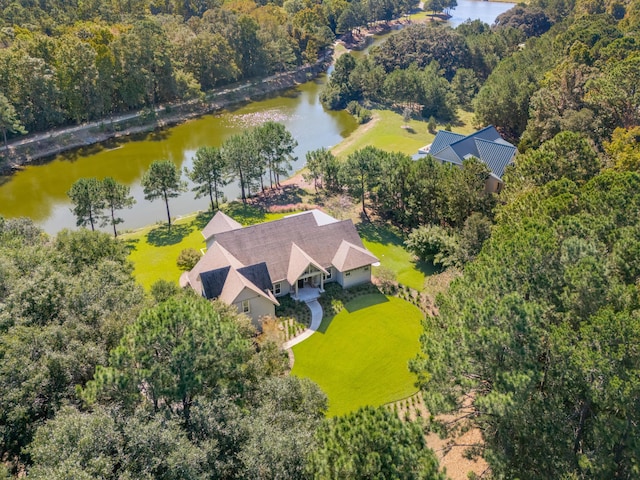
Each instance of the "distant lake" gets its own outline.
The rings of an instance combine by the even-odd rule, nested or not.
[[[66,193],[74,182],[81,177],[114,177],[117,181],[129,185],[137,203],[132,209],[119,212],[125,220],[120,229],[131,229],[166,220],[164,205],[161,201],[149,202],[145,200],[140,183],[141,177],[152,161],[159,159],[169,159],[181,168],[191,168],[194,154],[199,147],[210,145],[219,146],[231,135],[269,119],[284,123],[299,144],[295,152],[297,159],[292,166],[292,173],[304,166],[306,152],[322,147],[330,147],[339,143],[356,129],[357,125],[353,117],[344,111],[337,112],[324,110],[319,100],[319,95],[326,80],[326,75],[322,75],[313,80],[265,99],[236,106],[213,115],[207,115],[171,128],[119,142],[114,142],[60,155],[48,162],[31,165],[9,177],[0,177],[0,215],[7,217],[28,216],[49,233],[54,234],[64,228],[75,228],[75,220]],[[458,0],[458,7],[452,11],[453,18],[448,22],[455,26],[469,18],[478,18],[490,25],[498,15],[511,8],[515,4],[469,0]],[[169,201],[173,217],[208,208],[208,199],[195,200],[191,191]],[[239,189],[235,183],[225,189],[226,196],[230,199],[238,197]],[[375,43],[382,42],[386,36],[375,38]]]

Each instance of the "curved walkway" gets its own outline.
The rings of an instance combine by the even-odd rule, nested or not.
[[[306,302],[306,304],[311,311],[311,323],[310,327],[297,336],[288,341],[283,344],[283,349],[289,349],[313,335],[319,328],[321,324],[323,316],[323,310],[317,299]]]

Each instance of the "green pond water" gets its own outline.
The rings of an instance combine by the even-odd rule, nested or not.
[[[7,217],[28,216],[50,233],[54,233],[64,228],[75,227],[75,220],[66,194],[73,182],[82,177],[98,177],[113,176],[116,180],[129,185],[137,202],[132,209],[120,211],[125,221],[120,227],[128,230],[166,219],[164,205],[161,201],[151,202],[145,200],[140,183],[141,177],[152,161],[159,159],[169,159],[182,168],[191,168],[196,149],[205,145],[220,146],[229,136],[268,120],[283,122],[299,144],[295,153],[298,159],[292,165],[292,172],[304,166],[306,152],[317,148],[333,146],[350,134],[358,126],[353,117],[344,111],[336,112],[325,111],[319,101],[318,95],[327,78],[323,75],[296,88],[279,93],[275,96],[193,120],[171,128],[121,142],[99,145],[59,156],[41,165],[30,165],[10,177],[5,177],[0,188],[0,214]],[[194,194],[189,191],[170,201],[172,217],[208,207],[208,199],[194,199]],[[235,198],[240,192],[234,182],[225,189],[227,198]]]
[[[326,74],[304,84],[273,96],[190,121],[175,127],[119,142],[100,145],[58,156],[50,161],[28,166],[10,177],[0,177],[0,216],[10,217],[28,216],[49,233],[55,233],[64,228],[75,228],[75,220],[66,193],[74,182],[81,177],[113,177],[118,181],[129,185],[137,203],[130,209],[121,211],[120,215],[124,220],[119,229],[133,229],[167,219],[164,205],[161,201],[150,202],[145,200],[140,183],[141,177],[152,161],[160,159],[169,159],[182,168],[190,168],[195,151],[202,146],[220,146],[229,136],[268,120],[283,122],[299,144],[295,152],[297,159],[292,166],[292,173],[304,166],[306,151],[336,145],[353,132],[357,126],[355,120],[346,112],[325,111],[317,98],[326,80]],[[513,3],[500,3],[475,0],[459,0],[450,22],[454,27],[468,18],[478,18],[491,24],[496,16],[512,7]],[[189,191],[170,201],[171,216],[179,216],[208,207],[208,199],[194,199],[193,192]],[[225,188],[225,195],[230,199],[238,197],[239,189],[235,183]],[[388,38],[389,34],[376,37],[373,44],[378,44]]]

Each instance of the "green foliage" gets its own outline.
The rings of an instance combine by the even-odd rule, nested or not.
[[[309,469],[314,479],[353,478],[424,479],[444,480],[446,475],[438,471],[438,462],[433,451],[427,448],[421,428],[417,424],[401,422],[395,414],[383,408],[365,407],[343,417],[336,417],[325,422],[317,433],[318,448],[311,453]]]
[[[578,184],[582,184],[588,181],[600,171],[602,165],[595,151],[588,141],[580,134],[573,132],[561,132],[552,139],[544,143],[536,150],[529,150],[524,154],[518,156],[513,169],[505,178],[508,188],[517,188],[523,184],[543,185],[554,180],[566,178]]]
[[[253,134],[256,142],[257,154],[261,163],[260,182],[264,191],[264,186],[262,175],[268,171],[270,184],[272,188],[274,184],[280,187],[280,177],[289,174],[291,170],[291,163],[297,159],[292,154],[298,144],[291,134],[282,123],[268,121],[254,129]]]
[[[183,249],[178,257],[176,262],[181,271],[190,271],[203,256],[197,250],[192,248],[187,249]]]
[[[341,167],[340,174],[342,181],[350,195],[361,200],[362,210],[363,214],[367,216],[365,205],[365,197],[368,192],[372,192],[376,187],[379,181],[381,162],[381,158],[385,153],[373,147],[366,147],[350,155]]]
[[[633,478],[638,467],[638,443],[630,437],[631,419],[637,416],[640,360],[636,351],[640,337],[637,262],[632,258],[636,250],[640,177],[636,173],[604,171],[579,186],[565,178],[539,186],[528,186],[499,210],[498,220],[476,260],[466,265],[464,274],[438,302],[439,317],[427,320],[421,355],[411,364],[420,377],[428,410],[433,413],[461,409],[464,395],[473,390],[472,422],[483,430],[487,458],[495,475],[511,478],[587,477],[610,478]]]
[[[209,195],[210,205],[212,211],[219,206],[218,202],[222,195],[221,189],[228,184],[226,176],[227,168],[224,157],[222,155],[220,149],[213,147],[200,147],[196,152],[193,164],[193,169],[186,172],[188,176],[196,185],[192,190],[196,193],[196,198],[200,198],[205,195]]]
[[[73,212],[77,219],[77,226],[84,226],[90,225],[92,230],[95,230],[95,226],[98,222],[102,211],[105,205],[100,181],[95,178],[80,178],[75,182],[67,193],[71,201],[74,205]]]
[[[0,129],[3,134],[4,144],[7,148],[7,133],[16,133],[25,134],[27,133],[19,119],[15,108],[5,96],[4,94],[0,93]]]
[[[187,296],[172,297],[153,308],[145,310],[126,331],[118,346],[110,355],[110,366],[98,368],[93,381],[89,383],[83,395],[88,402],[109,400],[128,404],[149,403],[155,410],[166,409],[179,411],[185,422],[189,422],[191,408],[195,396],[224,387],[234,390],[242,383],[242,368],[251,355],[252,347],[248,337],[252,332],[250,326],[241,323],[235,310],[220,303],[214,305],[202,298]]]
[[[168,160],[157,160],[152,162],[149,168],[144,174],[141,181],[144,191],[145,199],[152,201],[159,198],[165,201],[169,229],[171,226],[171,217],[169,207],[169,198],[175,198],[182,192],[186,190],[186,182],[182,181],[179,168],[172,162]]]
[[[525,129],[529,116],[529,103],[531,97],[537,89],[537,84],[553,61],[552,56],[551,40],[547,35],[537,39],[529,40],[525,48],[504,59],[491,74],[478,93],[473,103],[475,113],[478,123],[487,125],[491,124],[501,128],[510,138],[518,138]]]
[[[418,257],[421,261],[431,261],[435,264],[439,264],[444,266],[448,266],[454,263],[454,256],[457,245],[457,239],[453,235],[443,228],[436,225],[426,225],[413,230],[409,235],[405,243],[408,249]]]
[[[35,463],[28,476],[38,479],[64,480],[71,477],[83,479],[98,478],[110,479],[127,478],[153,478],[170,480],[180,478],[205,479],[206,475],[207,448],[191,443],[177,421],[167,419],[160,415],[149,415],[140,409],[131,416],[99,408],[94,413],[84,413],[67,407],[54,419],[39,429],[29,450]]]
[[[627,130],[619,127],[614,130],[611,141],[604,144],[605,151],[612,161],[613,165],[617,169],[621,170],[640,171],[640,146],[639,142],[640,136],[640,127],[635,127]]]
[[[317,150],[306,152],[308,174],[305,173],[307,181],[312,179],[317,192],[318,182],[320,180],[324,188],[329,191],[339,191],[341,188],[341,183],[339,177],[339,164],[335,156],[327,149],[323,147]]]
[[[71,269],[71,273],[76,274],[80,273],[85,269],[94,267],[107,260],[115,262],[130,270],[130,266],[127,258],[128,252],[123,244],[113,239],[108,235],[101,232],[93,232],[82,229],[75,231],[64,229],[58,233],[54,241],[55,249],[61,256],[66,265]]]
[[[123,222],[123,219],[115,217],[115,211],[125,208],[131,208],[135,202],[134,198],[130,196],[130,189],[128,186],[119,183],[111,177],[105,177],[102,181],[102,193],[105,208],[110,211],[110,222],[113,227],[114,237],[117,237],[116,225]],[[102,225],[106,225],[108,219],[104,218]]]
[[[470,52],[463,36],[451,28],[441,26],[435,23],[410,25],[391,37],[372,53],[375,62],[379,64],[389,73],[397,69],[406,69],[414,62],[418,68],[423,68],[435,60],[443,70],[445,78],[450,81],[458,68],[469,68],[471,59]]]
[[[497,28],[501,29],[514,28],[523,32],[526,38],[534,36],[540,36],[550,29],[552,23],[544,11],[539,8],[522,5],[518,5],[497,17],[495,24]]]
[[[126,322],[137,314],[144,302],[144,293],[133,281],[122,245],[106,234],[84,230],[75,232],[63,231],[57,239],[50,241],[31,223],[24,220],[6,220],[0,230],[0,302],[3,306],[0,312],[0,401],[0,448],[11,457],[24,461],[29,459],[22,450],[30,441],[34,430],[49,418],[64,404],[77,404],[76,386],[83,386],[92,378],[96,365],[106,363],[109,349],[116,345]]]
[[[182,291],[175,282],[167,280],[161,279],[153,283],[151,286],[150,292],[156,302],[157,303],[161,303],[178,294]]]

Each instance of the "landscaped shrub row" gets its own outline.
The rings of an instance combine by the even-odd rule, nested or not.
[[[333,316],[340,312],[348,302],[362,295],[381,292],[377,287],[371,284],[365,284],[347,289],[343,289],[338,283],[329,283],[325,285],[325,292],[318,300],[322,307],[325,317]]]

